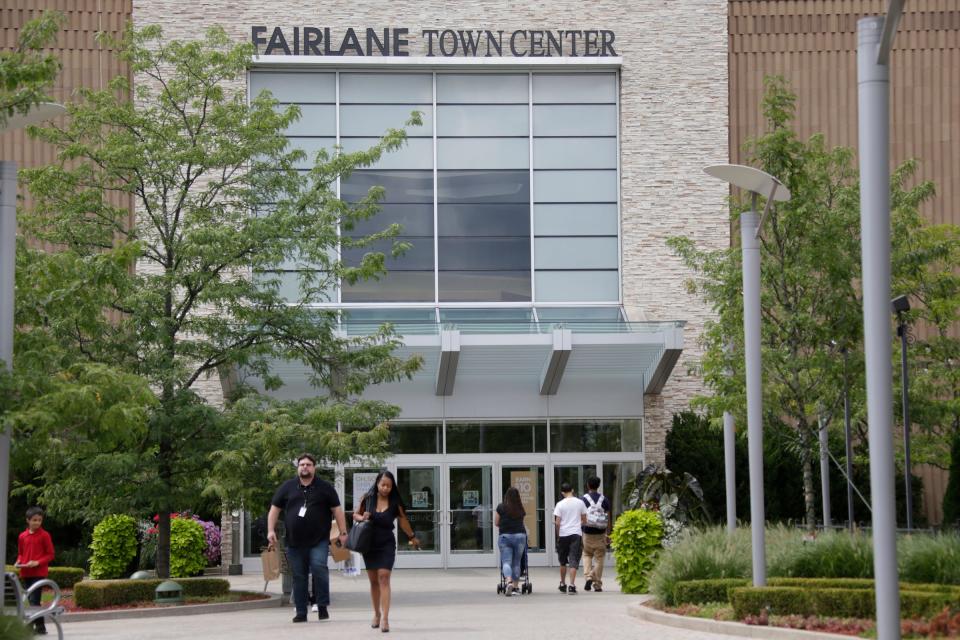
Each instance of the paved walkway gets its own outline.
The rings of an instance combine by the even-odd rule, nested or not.
[[[718,640],[727,636],[680,630],[641,621],[627,614],[627,606],[638,598],[620,593],[612,571],[603,593],[582,592],[573,597],[557,592],[558,570],[534,567],[531,572],[534,593],[509,599],[496,594],[497,569],[419,570],[394,571],[390,637],[368,627],[372,614],[366,577],[347,578],[338,573],[331,574],[331,620],[320,624],[314,613],[307,624],[292,624],[293,606],[221,614],[125,620],[66,622],[64,628],[66,640],[157,640],[180,639],[279,640],[318,637],[332,638],[387,637],[430,638],[540,638],[554,640],[602,636],[605,640],[652,638],[660,640]],[[230,578],[235,588],[261,590],[264,582],[254,575]],[[270,591],[279,589],[279,582],[270,583]],[[578,575],[578,587],[582,589],[583,580]]]

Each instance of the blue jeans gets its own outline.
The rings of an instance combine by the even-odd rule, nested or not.
[[[501,557],[501,572],[504,577],[509,577],[515,582],[519,580],[520,575],[522,558],[525,550],[527,537],[525,533],[515,533],[511,534],[500,534],[498,544]]]
[[[308,590],[307,579],[308,573],[313,575],[314,595],[316,604],[320,606],[326,606],[330,605],[329,588],[329,571],[327,565],[327,561],[329,549],[329,540],[324,540],[314,547],[300,548],[287,546],[287,556],[293,576],[293,597],[297,616],[306,616],[308,608]]]

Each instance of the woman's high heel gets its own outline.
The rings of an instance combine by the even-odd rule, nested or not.
[[[389,624],[390,623],[384,623],[381,627],[381,632],[386,633],[390,631]]]
[[[380,616],[376,616],[371,623],[371,628],[378,628],[380,625]]]

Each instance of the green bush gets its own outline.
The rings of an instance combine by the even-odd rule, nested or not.
[[[89,580],[78,583],[74,590],[74,600],[78,606],[87,609],[94,609],[136,602],[153,602],[156,587],[164,581],[160,579],[143,580]],[[226,595],[229,591],[229,581],[219,578],[187,578],[176,580],[182,586],[184,597],[213,597]]]
[[[74,567],[61,567],[51,566],[47,577],[58,585],[62,589],[68,589],[73,588],[74,584],[83,579],[84,574],[83,569]],[[12,573],[18,573],[17,569],[11,565],[6,565],[5,570]]]
[[[947,487],[942,501],[943,525],[956,527],[960,525],[960,432],[953,437],[951,449],[951,459]]]
[[[871,537],[860,534],[850,534],[846,532],[825,532],[812,541],[803,541],[801,532],[790,531],[788,535],[784,535],[768,547],[768,573],[772,576],[795,577],[852,578],[870,578],[873,574],[873,553]]]
[[[730,589],[730,601],[734,610],[734,617],[741,620],[751,615],[756,616],[765,610],[772,614],[785,615],[794,614],[811,615],[812,607],[809,600],[809,591],[798,587],[743,587]]]
[[[190,518],[173,518],[171,522],[170,563],[170,576],[176,578],[193,576],[200,574],[207,565],[207,559],[204,553],[206,548],[206,541],[203,526],[198,522]]]
[[[22,622],[20,619],[13,615],[8,615],[0,614],[0,638],[7,640],[31,640],[33,635],[33,630]]]
[[[617,519],[611,538],[616,560],[617,579],[621,586],[621,590],[626,593],[644,593],[647,589],[647,576],[654,565],[656,553],[660,549],[663,536],[663,524],[659,513],[645,510],[632,510],[624,513]]]
[[[103,579],[118,578],[124,575],[131,562],[136,556],[137,550],[136,523],[133,517],[125,515],[110,515],[105,518],[94,528],[92,542],[90,546],[93,553],[90,560],[90,576],[95,579]]]
[[[873,618],[875,614],[875,594],[873,589],[843,588],[769,587],[751,587],[734,588],[729,592],[735,618],[742,619],[751,615],[758,615],[765,610],[771,614],[782,615],[820,616],[860,618]],[[957,607],[957,597],[952,593],[929,591],[903,590],[901,594],[901,618],[929,618],[941,612],[944,607]]]
[[[910,582],[960,585],[960,535],[953,533],[933,536],[923,535],[907,535],[898,539],[898,554],[899,574],[901,579]]]
[[[701,531],[693,531],[683,536],[677,544],[661,553],[649,577],[650,590],[659,601],[669,606],[675,606],[674,591],[679,583],[695,580],[735,578],[744,579],[749,578],[751,571],[750,528],[738,528],[731,536],[724,528],[712,527]]]
[[[692,580],[678,583],[674,588],[672,601],[677,605],[686,604],[702,604],[714,602],[729,603],[729,593],[730,589],[747,586],[749,585],[749,580],[742,578],[728,578],[722,579]]]

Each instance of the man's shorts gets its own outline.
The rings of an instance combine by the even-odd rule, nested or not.
[[[578,567],[581,559],[582,551],[582,536],[578,534],[559,537],[558,542],[557,549],[560,566]]]

